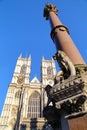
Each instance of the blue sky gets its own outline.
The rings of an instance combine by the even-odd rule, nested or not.
[[[1,112],[6,95],[9,84],[10,84],[11,80],[13,74],[17,59],[21,52],[23,55],[23,57],[27,57],[30,53],[32,58],[32,62],[31,79],[36,75],[40,81],[40,69],[42,56],[46,57],[44,58],[49,60],[56,51],[55,46],[49,35],[51,30],[50,26],[49,21],[46,21],[43,17],[43,9],[46,3],[49,2],[54,4],[58,7],[59,11],[58,15],[64,25],[65,25],[69,28],[71,37],[75,43],[83,57],[87,64],[87,0],[57,0],[48,0],[50,1],[44,0],[15,0],[0,0],[0,114]]]

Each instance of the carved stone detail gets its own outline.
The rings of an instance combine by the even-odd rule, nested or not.
[[[50,96],[50,99],[54,101],[57,104],[55,105],[60,105],[60,109],[64,109],[68,114],[70,114],[78,112],[82,111],[81,112],[85,110],[84,107],[85,103],[86,105],[87,97],[87,65],[79,64],[81,65],[73,65],[73,64],[67,55],[62,51],[59,51],[55,54],[54,59],[56,59],[61,69],[56,75],[54,81],[54,86],[51,88],[49,98]]]
[[[53,12],[57,15],[58,10],[57,9],[55,5],[49,3],[47,4],[46,5],[44,9],[44,18],[45,16],[47,21],[48,19],[50,11],[51,12]]]
[[[58,102],[62,100],[68,100],[68,98],[74,98],[72,97],[80,94],[84,91],[83,90],[84,84],[81,77],[79,76],[73,76],[69,78],[58,83],[54,85],[50,92],[50,96],[53,98],[54,97],[56,102]],[[56,99],[55,97],[56,95]]]
[[[65,79],[69,77],[70,76],[76,75],[76,72],[75,67],[70,59],[63,51],[59,50],[53,57],[56,61],[57,60],[58,63],[60,67],[63,72],[62,75],[63,73],[64,79]]]

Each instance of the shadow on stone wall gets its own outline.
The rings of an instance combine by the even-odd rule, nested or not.
[[[26,130],[26,124],[21,124],[20,129],[21,130]]]

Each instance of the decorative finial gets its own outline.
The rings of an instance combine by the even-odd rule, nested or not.
[[[49,3],[47,4],[46,5],[44,9],[44,18],[45,16],[47,21],[48,20],[49,14],[50,12],[54,12],[57,16],[58,10],[55,5]]]
[[[22,58],[22,53],[20,53],[19,58]]]
[[[29,59],[31,59],[31,53],[29,56]]]
[[[43,55],[42,58],[43,61],[45,59]]]

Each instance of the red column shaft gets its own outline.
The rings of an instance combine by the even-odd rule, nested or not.
[[[54,32],[56,33],[53,39],[55,43],[57,50],[59,50],[59,49],[65,52],[69,57],[73,63],[74,64],[85,64],[85,63],[81,55],[80,54],[80,53],[76,47],[70,36],[67,32],[62,26],[60,31],[59,27],[58,29],[57,27]],[[52,29],[59,25],[62,25],[61,21],[59,19],[55,13],[51,11],[50,13],[49,11],[49,17],[48,18],[50,22],[51,26]]]

